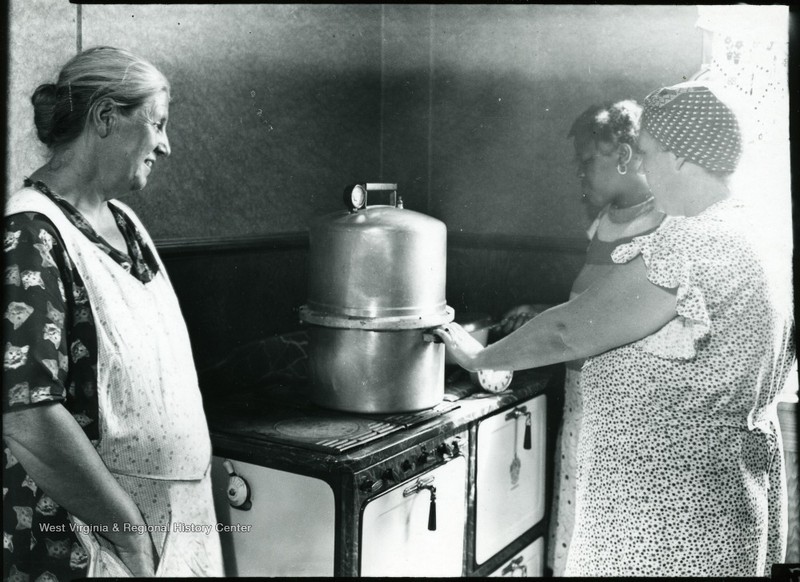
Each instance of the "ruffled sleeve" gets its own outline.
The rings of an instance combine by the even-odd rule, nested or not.
[[[648,279],[657,286],[677,290],[677,316],[656,332],[634,344],[639,348],[659,357],[673,359],[691,359],[695,357],[697,343],[711,333],[711,322],[703,291],[700,285],[696,262],[692,259],[697,242],[687,230],[685,218],[671,218],[652,234],[634,238],[630,243],[618,246],[612,254],[612,260],[616,263],[626,263],[640,255],[644,261]]]

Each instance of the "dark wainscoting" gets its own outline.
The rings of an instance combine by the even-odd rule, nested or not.
[[[191,338],[198,370],[205,370],[222,360],[237,348],[272,335],[294,331],[300,328],[298,309],[307,299],[307,269],[308,235],[304,232],[251,237],[156,241],[157,246],[178,296]],[[513,306],[524,303],[556,304],[567,300],[572,282],[583,264],[586,244],[583,240],[492,234],[448,233],[447,300],[457,312],[482,312],[498,317]]]
[[[236,348],[269,336],[299,329],[298,307],[305,301],[307,293],[307,265],[308,237],[306,233],[291,233],[258,237],[201,239],[185,241],[155,241],[158,249],[177,294],[191,339],[197,368],[201,371],[220,361]]]
[[[500,319],[507,310],[521,304],[557,304],[567,300],[571,286],[584,262],[587,243],[579,239],[487,234],[448,233],[447,301],[457,312],[477,312],[486,313]]]

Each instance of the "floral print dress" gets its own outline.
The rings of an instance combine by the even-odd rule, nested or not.
[[[563,575],[574,525],[575,513],[575,490],[577,470],[577,445],[580,436],[583,412],[581,381],[582,360],[566,362],[562,421],[556,439],[554,466],[554,484],[547,550],[547,565],[553,575],[559,577]],[[607,274],[614,264],[611,255],[617,246],[628,243],[636,236],[652,232],[663,222],[665,216],[655,208],[655,202],[651,199],[630,209],[624,209],[625,214],[620,218],[612,219],[609,206],[603,209],[588,230],[591,241],[588,247],[585,264],[573,284],[570,295],[571,300],[585,291],[593,284]]]
[[[3,338],[4,346],[3,391],[3,413],[57,401],[66,407],[94,444],[99,439],[97,385],[97,334],[91,308],[82,280],[67,254],[59,233],[48,219],[38,213],[22,213],[5,217],[4,260],[5,265]],[[47,582],[86,577],[89,557],[70,528],[69,514],[37,487],[4,443],[3,488],[3,579]],[[34,187],[55,201],[73,224],[90,240],[134,277],[145,283],[153,279],[159,264],[133,223],[113,205],[109,206],[127,243],[128,255],[119,252],[100,237],[73,206],[53,193],[43,184],[26,181],[25,187]]]
[[[658,230],[615,249],[612,258],[620,264],[642,256],[650,282],[677,291],[677,316],[651,336],[588,359],[582,368],[583,420],[578,448],[575,523],[565,571],[567,576],[678,576],[749,577],[769,575],[771,564],[783,561],[786,541],[786,485],[776,402],[795,357],[794,326],[791,299],[771,276],[744,204],[729,198],[692,217],[673,217]]]

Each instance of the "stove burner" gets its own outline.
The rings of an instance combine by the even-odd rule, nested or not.
[[[432,408],[420,411],[403,413],[394,413],[390,415],[385,415],[379,416],[383,421],[402,426],[405,428],[418,424],[437,417],[443,414],[459,407],[459,405],[455,403],[447,401],[443,401]]]
[[[362,427],[357,423],[344,420],[305,418],[298,418],[278,422],[275,426],[275,430],[281,434],[286,436],[310,439],[328,439],[349,436],[359,431]]]
[[[213,431],[225,433],[253,435],[268,441],[334,454],[340,454],[374,441],[388,434],[422,424],[458,407],[458,403],[445,401],[430,409],[415,412],[386,414],[363,414],[334,411],[317,407],[306,401],[304,387],[267,386],[253,392],[240,394],[235,398],[208,408],[207,415]]]

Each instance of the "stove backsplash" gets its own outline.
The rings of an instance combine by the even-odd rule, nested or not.
[[[199,372],[199,381],[202,393],[213,396],[221,395],[232,390],[243,391],[260,385],[304,383],[308,378],[308,334],[306,329],[287,333],[275,335],[249,343],[234,350],[225,358],[213,366]]]

